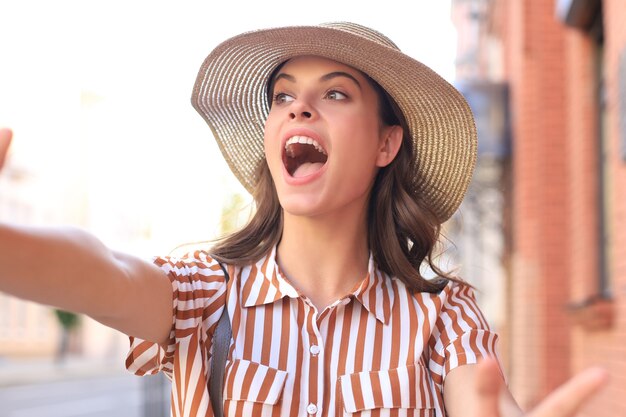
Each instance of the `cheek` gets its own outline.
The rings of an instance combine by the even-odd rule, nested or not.
[[[264,150],[265,158],[267,162],[270,174],[274,181],[276,183],[281,174],[283,164],[282,157],[282,153],[280,149],[280,140],[276,125],[269,117],[265,124],[264,141]]]
[[[335,118],[334,119],[336,127],[341,130],[344,134],[349,133],[353,136],[358,137],[368,137],[377,136],[380,130],[379,114],[370,110],[372,109],[362,108],[360,110],[354,111]]]
[[[346,152],[352,153],[368,160],[372,158],[377,154],[380,140],[377,124],[361,118],[356,118],[342,127],[342,137],[346,139],[341,144]]]
[[[275,125],[274,118],[270,115],[266,121],[264,128],[264,148],[266,153],[266,157],[272,154],[272,150],[278,145],[279,141],[277,137],[277,131]]]

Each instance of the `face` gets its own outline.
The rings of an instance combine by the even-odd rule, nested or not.
[[[265,127],[265,154],[281,205],[286,213],[303,216],[317,216],[345,209],[364,210],[378,169],[390,163],[399,149],[402,136],[402,129],[397,126],[384,126],[380,119],[377,95],[370,83],[358,70],[334,61],[318,57],[298,57],[287,62],[275,76],[272,105]]]

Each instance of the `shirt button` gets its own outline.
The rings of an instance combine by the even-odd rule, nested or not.
[[[317,345],[312,345],[310,348],[310,352],[313,356],[317,356],[320,352],[321,350],[319,346]]]
[[[316,405],[312,403],[310,403],[307,407],[307,412],[312,415],[317,413],[318,409]]]

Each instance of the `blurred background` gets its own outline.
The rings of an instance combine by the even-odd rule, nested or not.
[[[365,24],[386,34],[405,52],[433,68],[465,94],[475,114],[480,137],[477,171],[461,209],[444,227],[451,244],[441,258],[443,266],[459,266],[461,275],[477,287],[480,305],[500,337],[501,358],[511,389],[523,408],[529,408],[572,375],[589,365],[603,364],[612,374],[611,384],[579,415],[617,417],[626,416],[626,318],[626,24],[626,3],[622,0],[425,0],[376,3],[318,1],[311,5],[282,1],[180,2],[150,1],[0,1],[0,125],[14,128],[14,145],[0,183],[0,220],[46,226],[69,224],[88,229],[113,248],[143,256],[183,252],[196,242],[206,241],[240,225],[250,213],[250,198],[228,171],[206,125],[188,103],[197,70],[209,51],[228,36],[264,27],[346,20]],[[0,294],[0,417],[91,416],[168,416],[168,383],[161,377],[134,377],[123,370],[127,338],[90,320]]]

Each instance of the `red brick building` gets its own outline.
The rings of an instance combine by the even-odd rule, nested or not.
[[[506,82],[508,88],[512,152],[504,165],[510,177],[506,190],[505,229],[508,243],[503,261],[507,270],[506,313],[502,352],[511,388],[523,408],[530,408],[576,372],[590,365],[601,364],[611,372],[611,384],[582,412],[580,416],[624,417],[626,412],[626,2],[622,0],[453,0],[453,16],[462,39],[458,75],[462,80]],[[472,50],[461,50],[468,45],[467,36],[476,39]]]

